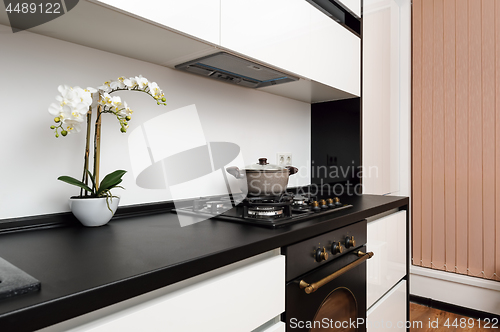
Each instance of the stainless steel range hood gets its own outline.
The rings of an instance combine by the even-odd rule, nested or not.
[[[298,80],[298,78],[264,66],[225,52],[217,53],[183,63],[175,66],[175,68],[181,70],[218,80],[251,88],[257,88],[281,84]]]

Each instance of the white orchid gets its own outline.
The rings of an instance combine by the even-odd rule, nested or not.
[[[104,81],[103,85],[99,86],[98,89],[100,92],[107,93],[111,92],[111,90],[112,90],[110,86],[111,82],[109,81],[105,82]]]
[[[77,133],[81,131],[81,127],[82,121],[79,121],[70,119],[66,119],[63,123],[62,125],[63,131],[64,129],[67,133],[71,133],[76,131]]]
[[[135,78],[135,79],[139,87],[139,89],[145,89],[148,85],[148,80],[141,75],[136,77]]]
[[[111,101],[112,103],[112,107],[116,108],[114,109],[119,109],[123,104],[120,97],[118,96],[114,96]]]
[[[124,85],[129,89],[132,89],[137,86],[137,82],[135,78],[136,77],[131,77],[123,80]]]
[[[59,136],[58,129],[64,137],[70,132],[80,131],[80,124],[84,122],[93,102],[93,94],[98,92],[99,98],[98,104],[101,108],[100,113],[111,113],[115,114],[120,124],[122,133],[126,131],[133,112],[119,96],[111,96],[111,93],[120,90],[142,91],[148,94],[156,100],[158,105],[166,105],[164,94],[156,82],[149,82],[143,75],[132,77],[120,77],[116,80],[108,81],[96,89],[89,87],[84,89],[77,86],[73,87],[66,85],[61,85],[57,88],[60,94],[56,97],[57,103],[52,103],[49,107],[48,111],[53,116],[57,126],[51,126],[51,129],[55,129],[56,138]]]
[[[129,117],[131,116],[133,112],[128,106],[126,102],[124,100],[123,105],[123,107],[122,108],[118,110],[117,115],[121,116],[122,117]]]
[[[125,85],[123,81],[124,79],[125,78],[121,77],[119,79],[110,83],[110,86],[112,90],[120,89],[124,89],[125,87]]]
[[[149,84],[150,92],[155,99],[161,98],[162,92],[157,83],[155,82],[153,82]]]

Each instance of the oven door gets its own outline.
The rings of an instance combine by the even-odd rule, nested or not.
[[[366,317],[366,260],[369,255],[359,256],[366,251],[366,247],[361,247],[356,250],[345,255],[341,256],[322,266],[286,284],[286,310],[284,316],[287,332],[296,331],[318,332],[323,331],[366,331],[365,321]],[[321,280],[333,274],[334,279],[322,285]],[[311,288],[307,289],[306,283],[317,289],[311,293]]]

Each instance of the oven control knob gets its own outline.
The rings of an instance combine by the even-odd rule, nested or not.
[[[335,206],[340,206],[343,204],[339,201],[341,200],[337,197],[334,198]]]
[[[326,251],[325,247],[321,248],[316,249],[315,254],[315,260],[318,262],[320,262],[328,260],[328,254]]]
[[[354,236],[350,236],[352,237],[346,237],[345,241],[345,245],[346,249],[349,248],[354,247],[356,246],[356,242],[354,238]]]
[[[335,255],[343,252],[343,248],[341,244],[341,242],[333,242],[331,246],[331,252],[334,256]]]
[[[331,208],[335,207],[334,202],[332,198],[328,198],[326,201],[328,208]]]
[[[323,199],[319,201],[320,208],[323,209],[328,209],[328,207],[326,201]]]
[[[312,208],[312,210],[316,212],[320,210],[320,209],[319,205],[317,201],[313,201],[311,204]]]

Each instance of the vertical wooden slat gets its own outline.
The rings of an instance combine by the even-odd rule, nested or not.
[[[432,113],[433,99],[434,95],[433,86],[433,28],[434,14],[432,1],[423,1],[422,6],[422,42],[422,95],[426,97],[422,99],[422,196],[422,266],[431,267],[432,245],[432,208],[433,204],[432,189],[432,149],[433,139],[432,135],[433,131],[432,121],[433,117]]]
[[[432,163],[432,195],[433,199],[432,204],[432,263],[434,268],[439,269],[444,269],[445,261],[445,217],[444,210],[445,206],[444,177],[444,98],[444,64],[443,15],[444,5],[442,0],[434,0],[433,39],[430,41],[434,43],[433,62],[433,91],[434,95],[432,107],[432,134],[433,138]]]
[[[412,256],[414,265],[421,265],[422,235],[421,190],[422,186],[421,183],[422,177],[421,173],[422,153],[421,154],[422,124],[422,77],[421,73],[422,67],[422,9],[422,0],[413,0],[413,16],[412,20],[413,24],[412,31],[413,38],[412,43],[413,68],[412,75],[413,79],[412,92],[412,137],[412,179],[412,210],[413,214],[412,221]]]
[[[468,244],[469,256],[468,266],[470,275],[479,276],[481,273],[483,265],[483,257],[482,234],[483,230],[482,219],[483,219],[482,188],[483,175],[482,168],[482,104],[481,85],[482,81],[481,64],[481,2],[476,0],[468,0],[468,6],[469,26],[468,30],[469,36],[469,50],[468,54],[469,72],[469,87],[468,91],[469,97],[468,109],[469,129],[469,141],[468,145],[469,151],[469,163],[468,182],[469,186],[468,215],[468,222],[469,240]]]
[[[493,253],[495,252],[495,142],[495,34],[494,28],[495,20],[494,14],[495,12],[494,0],[482,0],[482,11],[481,15],[482,29],[482,36],[481,40],[482,48],[482,113],[483,117],[482,122],[482,138],[483,158],[482,162],[483,172],[483,251],[484,255],[483,260],[483,270],[487,278],[491,278],[495,272],[495,258]]]
[[[495,251],[496,279],[500,281],[500,3],[495,0],[495,54],[496,64],[495,68],[496,78],[495,86],[496,92],[495,106],[496,140],[495,166],[496,172],[495,180],[496,186],[495,195],[496,205],[496,218],[495,216],[496,224],[495,226],[496,230],[496,247]]]
[[[456,180],[456,196],[457,200],[456,211],[456,240],[457,244],[456,259],[457,272],[467,273],[468,253],[468,177],[468,112],[468,28],[467,1],[457,1],[456,4]]]
[[[444,83],[445,124],[445,177],[445,234],[446,238],[445,242],[446,246],[445,250],[446,254],[445,261],[447,271],[455,272],[456,260],[456,248],[457,244],[456,237],[456,199],[455,190],[456,192],[455,178],[456,174],[455,169],[456,166],[455,161],[456,156],[455,151],[456,144],[455,115],[455,97],[456,93],[455,84],[455,73],[456,69],[455,62],[455,26],[456,22],[455,17],[455,1],[444,1]]]

